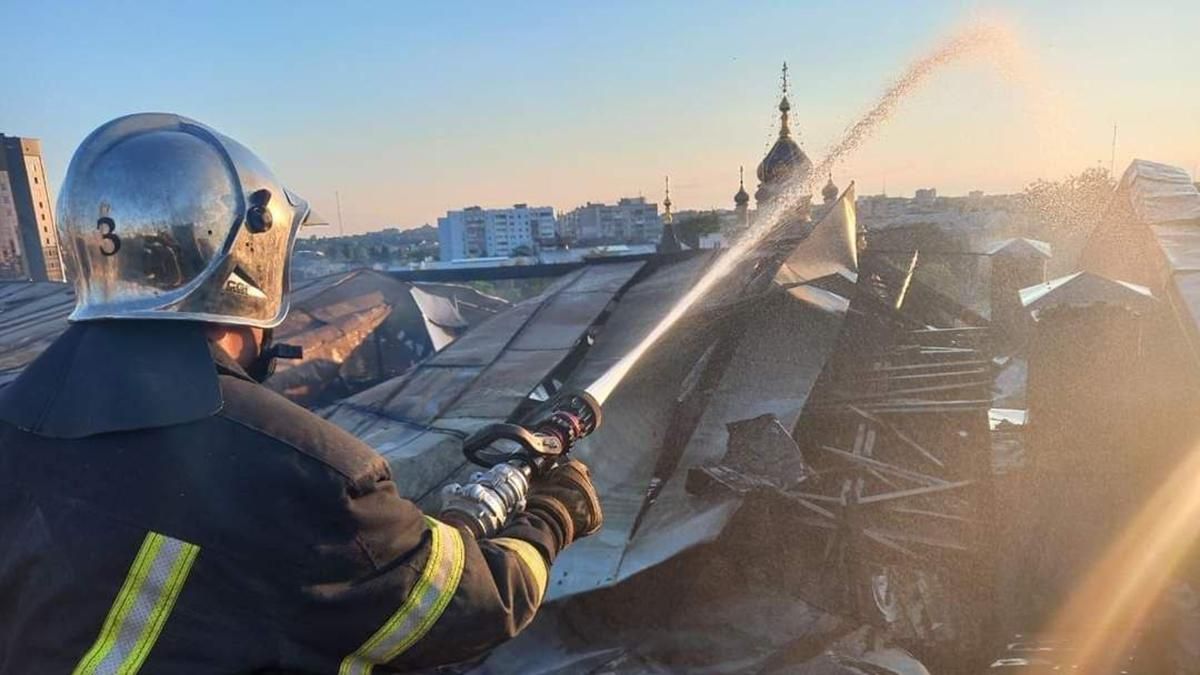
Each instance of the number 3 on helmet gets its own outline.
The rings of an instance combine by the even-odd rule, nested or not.
[[[58,231],[77,296],[72,321],[107,319],[174,319],[269,327],[278,325],[287,313],[291,249],[301,226],[316,222],[306,201],[286,190],[266,165],[242,145],[200,123],[177,115],[152,113],[123,116],[100,127],[85,139],[72,158],[58,203]]]

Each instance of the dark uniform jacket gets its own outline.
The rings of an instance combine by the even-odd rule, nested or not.
[[[13,383],[0,390],[0,674],[71,673],[394,672],[456,662],[477,657],[529,623],[545,591],[548,566],[562,545],[560,529],[548,519],[525,513],[495,538],[479,542],[424,514],[396,491],[387,461],[356,438],[250,380],[221,350],[211,348],[199,325],[183,322],[110,321],[74,325]]]

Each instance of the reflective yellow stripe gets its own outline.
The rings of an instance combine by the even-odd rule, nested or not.
[[[144,540],[95,642],[73,671],[75,675],[133,675],[142,667],[162,630],[200,550],[198,546],[149,531]]]
[[[540,604],[548,583],[548,577],[549,571],[545,560],[541,553],[531,544],[523,540],[512,538],[500,537],[488,540],[489,541],[517,555],[529,572],[533,580],[535,589],[535,604]]]
[[[442,615],[458,587],[465,562],[465,545],[458,529],[426,516],[431,532],[431,544],[429,557],[416,584],[403,604],[389,620],[357,650],[342,661],[339,671],[340,675],[368,675],[376,665],[392,661],[423,637]]]

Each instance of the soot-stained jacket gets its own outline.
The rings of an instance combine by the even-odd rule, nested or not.
[[[516,633],[531,620],[546,588],[548,566],[562,546],[562,532],[552,520],[525,513],[493,539],[479,542],[428,516],[397,493],[387,461],[353,436],[259,385],[207,341],[199,325],[183,322],[108,321],[74,325],[14,382],[0,391],[0,673],[222,673],[245,672],[378,673],[409,670],[469,660]]]

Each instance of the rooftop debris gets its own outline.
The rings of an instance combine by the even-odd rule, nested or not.
[[[298,361],[281,361],[268,385],[302,404],[311,405],[342,397],[404,372],[414,363],[450,343],[468,327],[507,308],[509,303],[462,285],[402,282],[372,270],[358,270],[296,283],[291,292],[291,311],[283,324],[275,330],[275,340],[304,346],[305,358]],[[0,387],[13,379],[67,327],[67,317],[74,308],[74,293],[68,283],[23,282],[0,282]]]
[[[1039,240],[1024,238],[1012,238],[999,241],[989,247],[985,254],[989,256],[1048,259],[1052,257],[1052,249],[1050,244]]]
[[[926,672],[901,647],[945,660],[980,646],[987,616],[977,581],[987,573],[984,525],[990,505],[988,411],[991,405],[992,368],[985,320],[961,301],[925,287],[915,251],[897,268],[886,257],[859,256],[850,200],[825,211],[822,222],[781,229],[740,262],[735,272],[650,351],[606,402],[607,424],[579,445],[606,502],[606,528],[563,553],[551,572],[549,605],[531,632],[502,647],[484,664],[486,669],[550,672],[564,668],[616,671],[744,672],[749,666],[784,668],[807,660],[844,664],[896,657],[896,672]],[[324,409],[323,414],[373,445],[391,461],[401,492],[432,507],[439,487],[470,472],[461,455],[462,438],[486,423],[522,420],[563,387],[585,387],[636,345],[706,269],[712,253],[688,257],[590,266],[562,278],[546,292],[495,316],[410,372]],[[838,652],[837,641],[870,625],[872,646],[851,654]],[[795,617],[766,631],[749,628],[762,611]],[[745,634],[729,635],[730,624],[748,626]],[[632,602],[647,621],[628,616]]]
[[[794,221],[776,229],[652,348],[605,402],[606,425],[578,446],[605,501],[606,527],[563,553],[552,569],[547,604],[531,628],[476,667],[479,672],[889,673],[978,672],[1046,661],[1069,664],[1071,640],[1014,636],[1036,630],[1119,520],[1200,432],[1200,311],[1200,194],[1179,169],[1135,161],[1083,253],[1084,271],[1042,283],[1048,247],[1036,240],[1008,239],[981,250],[927,251],[891,230],[883,247],[856,231],[852,188],[838,202],[815,210],[820,222]],[[511,305],[463,286],[406,282],[365,270],[304,282],[292,292],[293,311],[276,338],[305,345],[308,359],[279,373],[272,385],[313,406],[345,394],[319,412],[375,447],[391,462],[400,492],[433,509],[439,488],[472,472],[461,455],[462,439],[486,423],[527,420],[562,389],[587,387],[639,344],[708,269],[719,252],[686,252],[572,268],[536,297]],[[74,299],[60,284],[0,283],[0,387],[62,331]],[[1194,605],[1179,601],[1165,610],[1175,638],[1136,639],[1129,656],[1144,666],[1153,647],[1177,662],[1195,646]],[[1173,582],[1172,601],[1193,597],[1200,580],[1185,570]],[[1018,328],[1011,324],[1032,312],[1041,319]],[[1124,500],[1111,500],[1109,486],[1119,483]],[[1106,363],[1100,385],[1093,368],[1098,359]]]
[[[1153,306],[1154,297],[1148,288],[1117,280],[1112,280],[1087,272],[1079,272],[1020,290],[1020,299],[1025,308],[1035,316],[1052,309],[1087,307],[1091,305],[1109,305],[1123,307],[1131,311],[1144,311]]]
[[[451,343],[470,326],[509,307],[507,302],[467,287],[445,284],[415,284],[397,280],[384,273],[363,269],[299,283],[291,294],[291,309],[285,322],[275,331],[275,340],[303,346],[305,358],[297,362],[279,361],[276,372],[267,385],[304,405],[317,405],[341,398],[407,371],[415,364]]]

